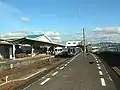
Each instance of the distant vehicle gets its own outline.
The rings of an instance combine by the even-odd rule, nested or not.
[[[94,47],[91,47],[91,52],[94,53],[98,53],[100,48],[96,46],[92,46]]]
[[[69,56],[73,56],[79,53],[81,50],[79,47],[70,47],[66,48],[68,49],[68,54]]]
[[[67,57],[74,56],[80,52],[82,50],[78,47],[70,47],[64,48],[56,47],[55,50],[55,56],[58,57],[56,56],[63,57]]]
[[[55,55],[58,55],[62,52],[63,48],[61,47],[56,47],[54,51]]]

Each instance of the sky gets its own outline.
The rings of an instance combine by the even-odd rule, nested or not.
[[[16,32],[25,33],[37,31],[58,32],[61,34],[62,38],[62,40],[66,39],[79,39],[80,36],[81,38],[82,32],[82,28],[85,28],[86,35],[88,38],[88,40],[92,40],[91,39],[94,41],[101,40],[106,37],[106,41],[108,39],[106,31],[106,27],[107,27],[107,31],[111,30],[114,31],[115,29],[116,32],[120,31],[120,29],[117,29],[115,28],[120,26],[120,10],[119,12],[120,4],[119,6],[120,2],[119,0],[0,0],[0,12],[1,10],[0,17],[0,32],[2,35],[8,33],[13,32],[11,33]],[[113,37],[115,37],[115,35],[113,35],[117,33],[112,33]],[[103,36],[101,36],[101,33],[100,31],[104,32],[102,33]],[[94,31],[100,33],[95,34]],[[100,35],[99,36],[99,37],[96,36]],[[114,29],[109,29],[112,28]],[[104,36],[103,33],[105,34]]]

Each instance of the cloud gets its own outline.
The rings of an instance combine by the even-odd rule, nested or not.
[[[93,30],[96,34],[120,34],[120,27],[110,27],[98,28],[98,27]]]
[[[30,20],[31,19],[27,17],[23,17],[20,19],[24,22],[29,22]]]
[[[96,41],[94,40],[99,41],[107,41],[116,42],[120,42],[120,27],[106,27],[100,28],[98,27],[93,30],[94,34],[92,35],[95,37],[92,37],[92,41],[93,40]]]
[[[11,32],[1,35],[1,38],[6,39],[16,39],[21,38],[27,35],[25,32]]]
[[[16,32],[11,32],[3,34],[1,36],[2,39],[15,39],[22,38],[28,35],[37,34],[37,35],[40,34],[44,34],[50,38],[53,42],[61,42],[62,40],[61,41],[61,36],[59,32],[49,31],[37,31],[29,32],[20,31]]]

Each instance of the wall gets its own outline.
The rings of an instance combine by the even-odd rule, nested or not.
[[[5,45],[1,45],[0,43],[0,52],[2,55],[3,56],[5,57],[3,58],[9,58],[9,47],[11,46]]]
[[[81,44],[81,41],[67,41],[66,44],[66,46],[76,46]]]

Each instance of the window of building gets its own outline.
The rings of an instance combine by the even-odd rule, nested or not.
[[[57,51],[57,49],[54,50]]]
[[[70,44],[69,42],[68,44]]]
[[[62,51],[62,49],[59,50]]]
[[[76,42],[73,42],[73,44],[76,44]]]

